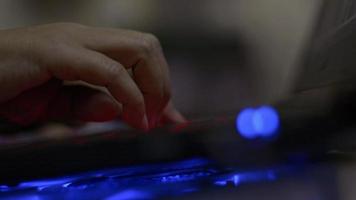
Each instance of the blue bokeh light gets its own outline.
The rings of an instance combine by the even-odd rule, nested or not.
[[[255,109],[251,108],[247,108],[241,111],[238,115],[236,119],[236,127],[239,133],[245,138],[250,139],[254,139],[258,137],[271,137],[276,134],[279,127],[279,117],[277,111],[273,107],[267,106],[263,106]]]

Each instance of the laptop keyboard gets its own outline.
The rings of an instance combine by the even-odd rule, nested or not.
[[[277,180],[280,174],[292,170],[289,168],[278,168],[255,171],[240,171],[235,168],[222,168],[210,161],[200,158],[191,159],[172,163],[153,164],[102,170],[44,180],[39,180],[22,182],[14,185],[0,185],[0,199],[12,200],[13,199],[34,199],[38,200],[47,199],[105,199],[109,200],[118,199],[155,199],[173,197],[201,191],[208,188],[215,187],[236,187],[242,184],[266,181],[273,181]]]

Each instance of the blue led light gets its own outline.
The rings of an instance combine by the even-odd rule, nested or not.
[[[40,187],[44,186],[48,187],[49,186],[58,185],[66,183],[70,181],[72,181],[72,179],[68,178],[64,178],[62,179],[43,180],[33,181],[28,182],[24,182],[19,184],[19,187],[25,188],[26,187]]]
[[[122,191],[118,193],[114,194],[114,195],[107,198],[105,199],[108,200],[127,200],[144,199],[153,199],[152,195],[144,191],[141,191],[133,189],[127,189],[129,190]]]
[[[186,181],[195,180],[213,175],[216,172],[213,170],[204,170],[200,169],[196,171],[192,171],[192,170],[184,172],[180,171],[179,174],[164,174],[164,176],[163,177],[161,173],[159,176],[159,178],[160,182],[165,183],[176,183]],[[156,179],[155,177],[154,179]]]
[[[259,137],[270,137],[275,135],[279,127],[279,119],[278,114],[275,109],[269,106],[263,106],[256,109],[251,108],[247,108],[241,111],[238,115],[236,119],[236,127],[239,133],[244,137],[248,139],[253,139]]]
[[[276,171],[270,170],[264,170],[260,171],[240,172],[236,173],[226,177],[226,176],[221,177],[213,182],[215,185],[224,187],[225,186],[233,186],[237,187],[241,185],[242,184],[258,182],[265,181],[274,181],[278,179],[278,177]]]
[[[217,180],[219,181],[215,181],[214,184],[220,186],[226,186],[227,185],[227,181],[225,180]]]
[[[234,186],[238,186],[240,182],[240,176],[239,175],[235,175],[232,177],[232,181],[234,184]]]

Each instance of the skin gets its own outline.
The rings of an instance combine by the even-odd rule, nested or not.
[[[105,121],[119,117],[130,125],[140,129],[147,130],[162,122],[184,122],[183,118],[170,102],[171,94],[168,65],[162,51],[161,46],[157,38],[150,34],[127,30],[106,28],[97,28],[69,23],[52,24],[0,31],[0,117],[22,125],[27,125],[41,121],[56,119],[76,119],[84,121]],[[80,81],[89,84],[63,84],[63,81]]]

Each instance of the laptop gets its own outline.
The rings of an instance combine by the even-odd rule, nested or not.
[[[327,16],[335,12],[332,5],[336,1],[327,1],[322,10],[320,20],[302,61],[303,66],[297,89],[298,94],[290,98],[271,105],[248,107],[236,111],[236,115],[220,116],[210,119],[190,122],[158,128],[146,133],[131,129],[120,123],[114,122],[77,129],[65,137],[53,138],[23,134],[10,139],[2,138],[0,142],[0,199],[146,199],[169,198],[214,198],[208,194],[218,194],[233,198],[238,196],[234,188],[241,185],[253,183],[255,189],[259,188],[258,184],[285,186],[285,182],[278,182],[279,179],[295,180],[299,176],[306,176],[305,169],[311,163],[337,163],[340,159],[352,162],[356,138],[353,100],[356,96],[353,91],[355,87],[352,78],[354,71],[350,66],[354,63],[353,49],[356,45],[352,45],[356,40],[356,17],[348,12],[346,17],[338,23],[328,23],[323,20],[330,20]],[[313,173],[324,170],[326,174],[330,173],[329,167],[312,168]],[[326,187],[328,198],[336,197],[330,188]],[[332,24],[335,26],[325,28],[326,24]],[[331,99],[327,102],[322,100]]]

